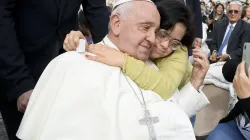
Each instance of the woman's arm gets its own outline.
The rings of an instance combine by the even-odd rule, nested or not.
[[[187,67],[188,57],[187,50],[182,48],[176,50],[173,54],[165,58],[161,58],[156,60],[156,64],[159,69],[159,71],[158,71],[151,67],[146,65],[145,63],[141,61],[128,56],[125,61],[125,63],[123,67],[123,72],[127,75],[135,82],[139,85],[138,86],[146,90],[152,90],[159,94],[163,99],[168,99],[174,92],[179,86],[185,74]]]
[[[180,90],[189,82],[190,82],[191,77],[192,75],[192,71],[193,67],[191,63],[188,61],[187,64],[188,62],[185,74],[182,79],[182,80],[179,85],[178,88]]]
[[[90,45],[87,50],[97,56],[86,56],[86,58],[92,60],[107,64],[113,66],[121,67],[124,73],[128,76],[136,83],[137,83],[140,88],[147,90],[152,90],[159,94],[163,99],[168,99],[174,92],[178,87],[183,78],[186,71],[188,59],[188,54],[186,48],[180,48],[176,50],[173,54],[165,58],[161,58],[156,60],[155,62],[159,69],[159,71],[151,67],[146,65],[143,61],[138,60],[130,56],[126,55],[119,51],[115,49],[104,46],[104,45],[97,44],[95,45]]]

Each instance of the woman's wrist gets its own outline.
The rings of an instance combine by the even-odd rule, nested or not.
[[[123,68],[124,66],[127,55],[128,54],[122,53],[121,54],[118,64],[119,63],[118,67]]]
[[[190,81],[191,85],[197,90],[199,90],[199,88],[202,84],[203,83],[199,80],[191,78]]]

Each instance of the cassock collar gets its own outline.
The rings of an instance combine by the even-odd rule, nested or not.
[[[114,45],[112,41],[108,38],[108,35],[106,35],[101,43],[104,43],[102,44],[107,45],[112,48],[116,49],[120,51],[117,46]]]

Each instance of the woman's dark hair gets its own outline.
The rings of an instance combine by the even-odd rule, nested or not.
[[[183,4],[177,0],[162,0],[164,1],[157,2],[156,5],[161,17],[160,26],[161,29],[169,30],[173,29],[176,23],[183,23],[186,27],[186,32],[184,36],[181,41],[182,44],[186,46],[188,47],[186,48],[192,47],[192,45],[194,38],[194,29],[192,25],[193,25],[193,17],[190,10]]]
[[[217,5],[216,3],[215,9],[216,11],[218,7],[221,6],[222,6],[222,8],[224,13],[224,5],[220,3],[218,3]]]
[[[88,29],[90,26],[85,16],[85,14],[83,10],[80,10],[78,14],[78,21],[80,25],[83,25],[84,24]]]
[[[246,5],[245,7],[244,5],[242,12],[241,19],[245,17],[246,15],[246,11],[248,7],[249,9],[250,6]]]
[[[216,7],[214,6],[216,6],[215,2],[212,2],[212,6]]]

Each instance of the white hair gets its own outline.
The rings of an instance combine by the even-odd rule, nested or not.
[[[113,15],[119,15],[121,19],[125,20],[130,17],[131,17],[132,14],[135,14],[136,10],[137,9],[138,9],[133,2],[134,1],[128,1],[130,2],[123,3],[117,6],[115,6],[111,13],[110,18]],[[110,26],[110,22],[109,20],[108,28],[110,31],[111,24]],[[141,0],[136,0],[139,1]],[[148,2],[147,0],[146,2]]]
[[[110,14],[112,15],[116,14],[123,18],[123,19],[126,18],[129,12],[129,11],[133,11],[134,5],[132,2],[129,2],[119,5],[113,9],[112,13]]]
[[[241,13],[243,8],[242,7],[242,3],[239,1],[233,1],[229,3],[228,6],[227,11],[228,11],[230,6],[233,5],[239,5],[240,7],[240,11]]]
[[[130,11],[134,11],[133,7],[134,8],[135,7],[133,3],[132,2],[129,2],[119,5],[112,10],[110,17],[113,15],[118,15],[123,19],[124,19],[128,18],[129,12]],[[110,29],[111,25],[110,26],[110,22],[109,20],[108,29]]]

